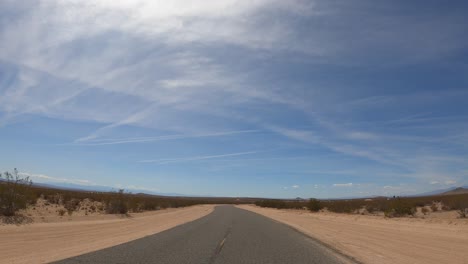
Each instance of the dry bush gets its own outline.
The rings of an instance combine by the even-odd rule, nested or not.
[[[399,197],[391,200],[390,207],[384,212],[386,217],[394,217],[413,216],[416,211],[416,209],[414,205],[410,205],[412,204],[406,200]]]
[[[459,215],[460,218],[467,218],[468,216],[468,199],[463,199],[465,200],[458,200],[458,201],[455,206]]]
[[[112,199],[109,202],[106,208],[106,212],[110,214],[127,214],[128,210],[128,203],[126,198],[124,194],[124,190],[120,189],[117,193],[113,195]]]
[[[462,218],[467,218],[468,214],[468,208],[466,209],[462,209],[458,210],[459,217]]]
[[[24,178],[20,176],[18,170],[15,168],[12,173],[6,172],[2,175],[0,172],[0,179],[2,180],[0,183],[0,215],[7,216],[11,217],[15,215],[17,211],[21,209],[25,209],[32,199],[31,198],[30,188],[32,181],[27,177]]]
[[[292,200],[271,199],[262,199],[264,200],[259,200],[255,201],[255,205],[262,207],[274,208],[279,209],[298,209],[302,210],[306,208],[307,208],[308,202],[309,201],[303,200],[296,200],[298,199]]]
[[[316,212],[320,211],[323,207],[323,206],[319,200],[315,199],[311,198],[307,204],[307,207],[310,211],[315,212]]]
[[[337,213],[350,213],[354,212],[358,210],[362,207],[362,203],[354,200],[330,200],[328,201],[324,201],[324,205],[329,211]]]
[[[51,204],[57,204],[55,205],[63,204],[63,198],[61,194],[57,193],[56,194],[48,195],[43,195],[45,200],[46,200]]]
[[[5,224],[13,224],[18,225],[25,224],[29,224],[33,222],[33,220],[31,217],[20,214],[16,214],[13,216],[4,217],[6,216],[0,216],[0,222],[4,223]]]
[[[184,207],[199,204],[229,204],[252,203],[259,199],[249,198],[234,198],[190,197],[166,197],[153,195],[143,194],[122,193],[122,195],[119,199],[126,204],[128,210],[134,212],[153,210],[158,210],[164,208],[173,208]],[[36,199],[43,195],[45,199],[52,203],[55,198],[52,198],[52,196],[60,195],[60,203],[64,205],[69,204],[68,208],[72,209],[71,213],[78,207],[70,206],[70,204],[75,204],[88,198],[90,202],[96,202],[94,205],[97,211],[106,213],[109,205],[114,207],[118,193],[114,192],[79,191],[73,190],[63,190],[52,188],[48,188],[36,186],[31,186],[31,192],[33,196]]]
[[[65,202],[64,207],[67,211],[70,216],[74,213],[73,212],[77,210],[80,204],[80,200],[78,199],[73,198]]]
[[[257,205],[261,207],[265,207],[281,209],[286,208],[286,204],[284,201],[280,200],[269,199],[267,200],[263,200],[256,203],[256,205]]]
[[[442,195],[418,197],[395,197],[391,198],[383,197],[378,197],[370,199],[350,199],[328,200],[320,200],[320,204],[325,208],[332,212],[339,213],[354,213],[358,212],[364,208],[370,213],[377,212],[383,212],[388,217],[394,217],[413,216],[417,207],[422,207],[423,214],[427,210],[426,206],[428,206],[434,211],[438,210],[438,204],[442,204],[442,210],[457,210],[461,217],[468,217],[465,213],[468,213],[468,194],[459,194],[457,195]],[[294,208],[301,209],[308,206],[306,201],[299,201],[275,199],[267,199],[265,200],[258,200],[254,203],[258,206],[285,209],[290,209]]]
[[[67,211],[64,209],[59,209],[58,212],[59,216],[64,216],[64,215]]]
[[[429,214],[429,209],[426,207],[422,207],[421,210],[421,211],[425,216],[428,212]]]

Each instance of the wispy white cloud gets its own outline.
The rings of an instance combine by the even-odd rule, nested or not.
[[[376,162],[389,168],[408,171],[410,173],[405,173],[395,174],[395,176],[411,178],[426,182],[436,178],[439,182],[445,182],[444,177],[440,179],[440,175],[446,174],[450,174],[459,178],[463,176],[461,168],[466,157],[447,153],[442,154],[437,151],[438,147],[433,145],[440,141],[440,136],[434,137],[423,137],[409,136],[408,138],[401,134],[388,135],[379,133],[357,132],[352,132],[344,124],[334,123],[330,121],[318,122],[324,126],[316,128],[313,132],[309,130],[303,130],[270,126],[265,126],[267,129],[291,139],[317,146],[321,146],[337,153],[352,157]],[[409,145],[420,146],[425,146],[425,152],[419,152],[412,149],[407,149]],[[363,175],[369,172],[353,172],[347,171],[346,174]],[[448,144],[457,142],[457,146],[460,141],[450,140],[445,140],[443,144]],[[378,173],[373,176],[381,175],[382,174]],[[455,169],[447,169],[451,167]]]
[[[94,183],[88,180],[80,179],[74,179],[64,178],[54,177],[42,174],[37,174],[25,172],[19,172],[19,175],[26,177],[30,177],[33,181],[36,179],[41,182],[50,182],[69,183],[85,185],[95,185]]]
[[[250,151],[248,152],[244,152],[232,153],[216,155],[198,156],[182,158],[162,159],[144,160],[138,161],[141,163],[153,163],[164,164],[181,162],[196,161],[201,160],[214,159],[226,157],[238,156],[255,154],[259,152],[260,151]]]
[[[375,151],[368,147],[369,146],[364,147],[357,145],[352,142],[343,142],[342,138],[355,139],[359,140],[366,139],[376,140],[377,136],[369,133],[357,132],[352,134],[346,133],[335,135],[331,134],[320,136],[318,136],[314,133],[310,131],[270,126],[266,126],[266,127],[279,134],[292,139],[312,144],[318,144],[336,152],[352,156],[364,158],[386,164],[389,164],[399,166],[403,165],[398,161],[380,151]]]
[[[355,132],[351,132],[346,136],[349,137],[350,139],[361,140],[375,140],[379,139],[379,136],[375,134],[367,132],[353,131]]]
[[[356,185],[352,183],[337,183],[332,185],[334,186],[332,187],[352,187]]]
[[[299,189],[300,187],[300,185],[294,185],[290,186],[286,186],[282,188],[285,190],[294,189]]]
[[[159,192],[162,190],[155,188],[149,188],[144,186],[132,185],[128,185],[124,187],[123,188],[121,184],[119,188],[124,189],[131,192],[132,191],[144,191],[155,192]]]
[[[308,130],[301,130],[282,127],[278,126],[270,125],[266,125],[265,128],[277,133],[293,139],[310,143],[319,143],[319,139],[312,131]]]
[[[433,180],[446,184],[452,180],[458,183],[464,182],[466,153],[460,153],[460,146],[468,146],[466,117],[462,111],[456,118],[449,112],[445,117],[435,114],[440,103],[466,98],[467,92],[444,89],[425,91],[421,88],[405,92],[387,89],[378,83],[366,81],[356,84],[345,73],[331,81],[324,72],[348,72],[343,65],[354,65],[365,81],[379,75],[381,67],[395,67],[399,64],[424,62],[452,57],[466,48],[466,15],[455,12],[451,14],[416,12],[410,16],[400,15],[405,6],[382,4],[377,11],[368,1],[353,5],[323,1],[282,1],[276,0],[240,1],[134,1],[60,1],[52,0],[23,3],[12,1],[1,1],[0,40],[0,127],[16,122],[25,114],[75,122],[83,122],[89,126],[66,139],[67,145],[94,146],[134,144],[191,138],[206,138],[255,133],[260,129],[284,136],[281,143],[331,152],[346,172],[335,174],[356,176],[369,173],[367,169],[354,170],[347,167],[349,160],[379,166],[397,176],[417,179],[426,184]],[[296,75],[300,67],[306,67],[311,77],[306,83]],[[286,157],[260,157],[252,160],[294,160]],[[274,145],[279,142],[266,142],[268,136],[254,143]],[[365,77],[369,68],[373,68],[372,77]],[[201,155],[200,160],[215,158]],[[386,177],[383,172],[372,177]],[[325,167],[317,170],[333,171]],[[183,159],[166,163],[188,161]]]
[[[292,50],[325,57],[349,50],[335,45],[348,41],[336,41],[336,36],[341,36],[342,32],[316,30],[308,40],[287,18],[293,15],[305,19],[311,18],[326,19],[327,15],[337,15],[347,12],[338,5],[327,5],[320,2],[288,1],[288,2],[264,0],[246,3],[235,1],[177,1],[170,4],[150,1],[102,1],[90,2],[77,1],[54,1],[39,4],[36,8],[18,9],[29,15],[19,17],[18,23],[12,23],[0,32],[3,40],[0,58],[22,67],[18,87],[9,89],[13,91],[1,105],[15,113],[28,106],[28,111],[50,116],[59,116],[69,119],[82,119],[112,124],[100,130],[103,134],[119,125],[128,124],[158,128],[180,129],[179,124],[192,120],[187,112],[218,114],[222,112],[235,116],[235,111],[220,104],[226,96],[237,100],[234,104],[254,100],[288,104],[292,107],[302,100],[303,107],[309,103],[301,97],[302,91],[286,96],[284,92],[259,86],[246,85],[246,74],[234,71],[227,65],[219,62],[208,52],[198,49],[189,49],[185,52],[180,52],[180,48],[187,44],[202,43],[209,45],[237,45],[251,49],[263,49],[273,51]],[[84,104],[77,94],[70,97],[71,91],[90,90],[90,98],[101,92],[99,98],[110,100],[106,93],[114,93],[137,97],[140,102],[126,105],[124,98],[111,100],[118,108]],[[60,85],[36,86],[45,80],[33,71],[37,71],[64,82],[75,82],[71,88]],[[373,96],[357,100],[351,105],[374,104],[387,100],[388,96]],[[349,138],[358,140],[376,139],[376,135],[362,131],[348,133]],[[294,137],[315,141],[318,135],[308,132],[284,131]],[[134,113],[140,111],[134,105],[152,105],[151,110],[136,118]],[[272,20],[279,19],[285,23],[272,23],[270,13],[281,14]],[[366,31],[371,34],[381,34],[382,27]],[[190,124],[199,128],[205,125],[199,120]],[[15,9],[14,5],[5,4],[5,8]],[[44,98],[35,99],[37,94],[43,94]],[[390,32],[395,32],[393,27],[385,28]],[[370,18],[381,22],[379,16]],[[89,139],[96,135],[92,134],[82,139]],[[422,20],[432,25],[432,20]],[[108,44],[107,39],[112,40],[113,45]],[[413,46],[396,43],[403,47]],[[93,42],[97,45],[82,45]],[[353,19],[347,22],[359,23]],[[114,58],[120,58],[121,64]],[[45,23],[37,23],[38,19]],[[50,99],[57,103],[51,104]],[[29,96],[35,90],[34,96]]]
[[[159,141],[172,140],[186,139],[193,138],[216,137],[234,135],[238,134],[251,133],[259,132],[259,130],[238,130],[240,131],[235,131],[215,132],[202,134],[182,135],[170,135],[154,137],[123,138],[118,139],[104,138],[97,139],[93,138],[81,138],[77,140],[78,142],[73,144],[80,145],[90,146],[109,145],[123,144],[134,143],[143,143]]]
[[[447,179],[442,181],[436,180],[430,181],[430,184],[433,185],[456,185],[457,183],[457,181],[452,179]],[[442,178],[446,178],[448,177],[444,177]]]

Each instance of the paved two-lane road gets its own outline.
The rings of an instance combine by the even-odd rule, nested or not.
[[[173,264],[224,263],[228,264],[253,263],[283,264],[290,263],[343,263],[343,261],[351,262],[345,258],[324,247],[324,246],[287,226],[260,215],[231,206],[217,206],[211,214],[194,221],[157,234],[116,246],[57,262],[66,264],[71,263],[168,263]]]

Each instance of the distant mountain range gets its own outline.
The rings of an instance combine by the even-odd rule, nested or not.
[[[38,183],[36,182],[32,184],[35,186],[67,190],[85,191],[106,192],[114,192],[119,190],[121,188],[107,186],[95,185],[83,185],[71,183]],[[439,189],[423,193],[412,195],[403,195],[401,196],[414,197],[428,196],[439,195],[447,195],[464,194],[468,193],[468,186],[462,186],[460,187],[452,187],[443,189]],[[144,194],[160,196],[195,197],[212,197],[214,196],[206,195],[203,196],[199,195],[189,195],[177,193],[163,193],[142,189],[134,189],[124,188],[126,192],[129,192],[137,194]],[[346,199],[369,198],[375,198],[381,196],[370,196],[368,197],[343,197],[331,199],[331,200],[338,199]],[[5,180],[0,178],[0,182]],[[303,199],[299,197],[295,199]]]
[[[463,194],[467,194],[468,192],[468,187],[466,186],[464,187],[459,187],[449,191],[442,193],[442,195],[446,195]]]
[[[459,194],[468,193],[468,186],[462,186],[460,187],[452,187],[443,189],[439,189],[428,192],[423,193],[415,195],[410,195],[413,196],[422,196],[441,195],[448,195]]]
[[[105,186],[95,185],[83,185],[71,183],[59,183],[55,184],[53,183],[33,183],[34,186],[50,188],[67,190],[82,191],[108,192],[113,192],[117,191],[121,188]],[[161,193],[148,190],[140,189],[132,189],[122,188],[127,192],[138,194],[145,194],[161,196],[188,196],[183,194],[175,193]]]

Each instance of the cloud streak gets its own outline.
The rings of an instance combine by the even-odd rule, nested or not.
[[[352,183],[337,183],[332,185],[334,186],[332,187],[352,187],[356,185]]]
[[[221,158],[226,157],[241,156],[246,155],[250,155],[255,154],[260,152],[258,151],[247,151],[249,152],[244,152],[232,153],[216,155],[198,156],[182,158],[163,159],[143,160],[137,162],[144,163],[151,163],[164,164],[175,163],[184,162],[195,161],[213,159]]]
[[[184,135],[172,135],[153,137],[124,138],[116,139],[105,138],[95,139],[88,138],[82,139],[78,139],[75,145],[84,146],[91,146],[114,145],[121,144],[140,143],[144,143],[160,141],[173,140],[190,139],[195,138],[218,137],[249,133],[255,133],[261,130],[239,130],[237,131],[215,132],[202,134]],[[80,143],[82,142],[91,142],[89,143]]]
[[[467,42],[465,4],[445,6],[437,2],[423,6],[405,2],[376,4],[372,1],[348,2],[277,0],[242,1],[228,0],[153,1],[133,0],[111,1],[0,1],[0,2],[0,136],[8,151],[40,153],[51,159],[60,158],[66,162],[97,162],[105,175],[120,173],[113,171],[116,159],[124,169],[139,160],[138,169],[154,172],[152,165],[217,159],[217,163],[199,169],[196,163],[157,168],[181,177],[196,167],[205,174],[215,171],[239,178],[237,174],[248,175],[251,170],[279,182],[273,188],[285,185],[278,178],[292,174],[327,179],[319,185],[332,187],[333,182],[382,182],[382,186],[395,186],[410,179],[424,186],[435,180],[441,185],[452,180],[459,184],[466,183],[468,132],[464,63]],[[146,159],[152,157],[195,155],[186,153],[186,148],[198,153],[217,151],[222,154],[169,159]],[[246,156],[255,153],[237,151],[252,149],[275,149],[275,155]],[[145,144],[160,142],[160,148],[145,148]],[[30,142],[29,149],[19,149],[19,142]],[[303,190],[310,182],[294,182]],[[115,155],[104,155],[111,145]],[[48,145],[49,149],[39,149],[39,145]],[[184,144],[169,144],[182,139]]]
[[[95,185],[94,183],[88,180],[80,179],[74,179],[64,178],[54,177],[42,174],[37,174],[25,172],[19,172],[18,174],[24,177],[29,177],[33,179],[38,179],[39,181],[50,182],[69,183],[85,185]]]

